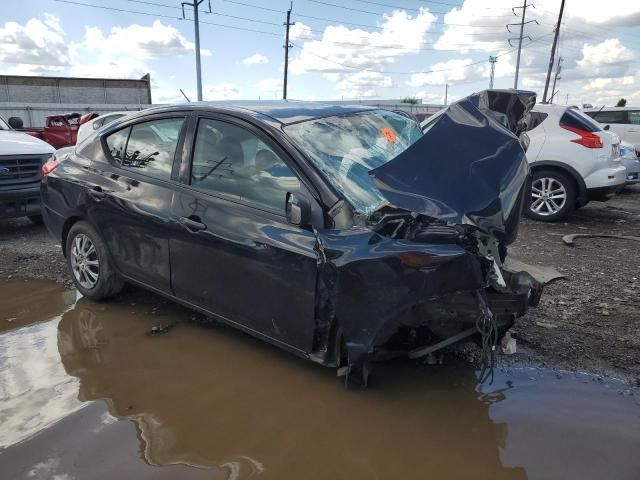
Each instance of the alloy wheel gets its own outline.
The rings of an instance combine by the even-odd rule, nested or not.
[[[89,289],[93,288],[97,284],[99,277],[100,269],[98,257],[96,249],[94,245],[88,236],[84,234],[79,234],[73,238],[73,244],[71,250],[71,264],[74,276],[80,285],[84,288]]]
[[[531,211],[537,215],[546,216],[554,215],[563,209],[567,201],[567,192],[563,184],[554,178],[545,177],[535,179],[532,183],[531,190],[532,200],[530,206]]]

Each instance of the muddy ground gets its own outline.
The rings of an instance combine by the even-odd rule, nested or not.
[[[563,222],[548,224],[523,220],[518,241],[511,248],[511,253],[525,262],[555,267],[567,277],[548,285],[539,307],[532,310],[516,324],[515,333],[519,349],[513,359],[540,362],[548,365],[620,376],[640,386],[640,276],[638,254],[640,243],[628,240],[578,239],[575,247],[564,246],[562,235],[573,233],[601,233],[640,236],[640,186],[627,189],[607,203],[594,202],[575,212]],[[49,237],[44,227],[32,225],[26,218],[0,222],[0,279],[15,278],[51,279],[71,285],[59,245]],[[145,296],[149,294],[137,290],[135,295]]]

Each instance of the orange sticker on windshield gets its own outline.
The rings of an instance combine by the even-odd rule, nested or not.
[[[396,133],[390,128],[386,127],[380,129],[381,132],[389,142],[396,142],[398,138]]]

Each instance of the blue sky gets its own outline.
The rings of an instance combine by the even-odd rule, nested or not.
[[[520,21],[510,8],[521,5],[521,0],[293,0],[292,48],[290,52],[289,97],[321,100],[340,99],[421,97],[425,102],[443,102],[445,84],[449,84],[449,100],[488,87],[489,55],[497,55],[495,88],[512,88],[515,68],[515,49],[506,41],[517,34],[517,26],[508,32],[504,25]],[[27,0],[5,3],[0,14],[0,69],[1,73],[132,78],[151,72],[154,102],[180,101],[180,88],[195,98],[194,22],[181,19],[180,1],[85,0],[69,3],[52,0]],[[201,6],[201,38],[204,99],[273,98],[281,97],[284,22],[289,0],[212,0],[213,14],[208,13],[207,0]],[[640,46],[640,0],[609,0],[606,4],[600,0],[568,0],[560,43],[562,66],[558,97],[571,103],[612,103],[623,95],[636,104],[640,103],[638,50]],[[560,0],[536,0],[534,9],[527,9],[527,19],[537,20],[526,27],[519,86],[541,92]],[[187,18],[192,18],[192,10],[186,9]],[[127,11],[107,10],[96,5]]]

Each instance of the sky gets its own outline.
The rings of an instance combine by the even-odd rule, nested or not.
[[[424,103],[443,103],[447,84],[449,102],[489,87],[490,56],[496,56],[494,88],[513,88],[514,82],[519,24],[523,10],[521,0],[293,0],[289,61],[288,97],[307,100],[340,100],[420,98]],[[179,0],[23,0],[19,1],[0,0],[0,74],[71,76],[109,78],[138,78],[150,72],[153,103],[184,102],[180,88],[194,101],[196,97],[195,55],[193,9],[186,7],[183,15]],[[560,32],[558,53],[562,60],[556,95],[557,103],[613,105],[624,96],[630,105],[640,105],[640,0],[567,0]],[[200,35],[204,100],[237,99],[274,99],[282,97],[285,19],[290,0],[211,0],[212,14],[207,0],[200,5]],[[533,90],[542,95],[560,0],[528,0],[525,27],[518,88]]]

